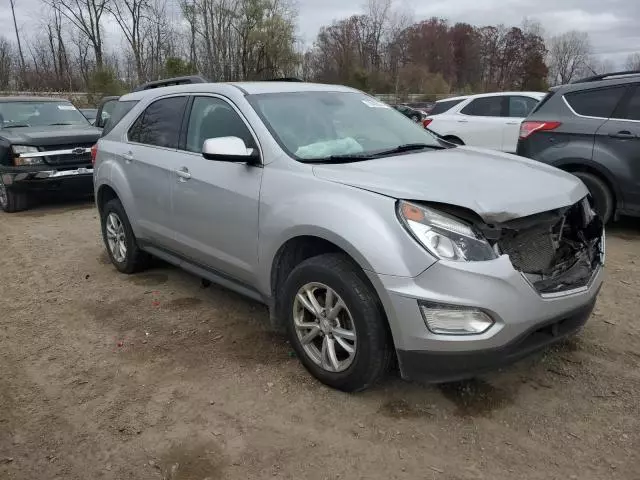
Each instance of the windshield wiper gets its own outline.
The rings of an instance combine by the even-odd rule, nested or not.
[[[376,158],[376,155],[366,154],[359,154],[343,154],[333,155],[326,157],[305,159],[301,160],[305,163],[345,163],[356,162],[366,160],[370,160]]]
[[[74,125],[73,123],[63,122],[58,122],[60,123],[56,123],[48,124],[48,126],[52,126],[67,125]]]
[[[30,125],[25,123],[17,123],[15,124],[5,124],[5,125],[0,127],[1,128],[10,129],[8,128],[13,128],[30,127]]]
[[[378,157],[390,155],[407,152],[416,151],[427,149],[441,149],[445,148],[438,145],[432,145],[421,143],[413,143],[409,144],[400,145],[392,149],[382,151],[374,153],[374,157]]]

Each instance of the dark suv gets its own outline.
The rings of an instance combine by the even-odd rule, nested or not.
[[[517,153],[571,172],[580,178],[588,188],[593,198],[595,208],[605,222],[620,215],[640,216],[640,71],[613,73],[591,77],[553,88],[521,125]]]

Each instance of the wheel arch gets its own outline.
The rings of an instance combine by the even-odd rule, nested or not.
[[[613,214],[615,216],[617,210],[623,207],[622,202],[622,194],[616,182],[615,182],[613,174],[601,165],[594,162],[580,159],[565,159],[553,163],[553,166],[570,173],[578,172],[589,173],[603,180],[611,192],[614,198],[614,206],[615,206]]]

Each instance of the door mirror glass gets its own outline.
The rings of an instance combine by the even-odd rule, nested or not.
[[[238,137],[228,136],[224,137],[210,138],[205,140],[203,144],[202,151],[203,157],[209,160],[214,160],[236,162],[242,162],[253,163],[258,157],[257,150],[251,148],[247,148],[244,141]]]

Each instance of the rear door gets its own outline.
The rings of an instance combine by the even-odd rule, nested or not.
[[[131,126],[128,132],[128,143],[122,145],[121,159],[134,197],[138,218],[138,223],[144,237],[160,247],[175,251],[174,218],[172,214],[172,187],[176,169],[182,154],[178,153],[177,149],[179,142],[181,124],[186,108],[188,96],[171,96],[156,100],[150,104]]]
[[[540,100],[532,97],[521,95],[512,95],[507,97],[507,117],[504,124],[502,142],[502,150],[509,153],[516,153],[520,126],[524,120],[533,110]]]
[[[496,150],[501,150],[503,146],[503,131],[506,123],[511,120],[506,117],[508,96],[489,96],[474,99],[460,111],[460,115],[456,116],[456,124],[453,128],[454,134],[460,138],[466,145],[475,146]]]
[[[620,191],[623,197],[625,209],[640,211],[640,84],[631,86],[618,105],[611,117],[601,126],[596,134],[596,145],[594,151],[594,159],[604,164],[616,177]]]

